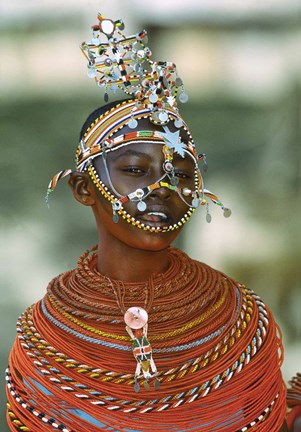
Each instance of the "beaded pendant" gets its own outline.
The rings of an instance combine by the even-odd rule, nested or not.
[[[146,390],[150,390],[149,381],[151,378],[155,377],[154,385],[155,389],[160,389],[160,382],[157,377],[158,373],[152,355],[152,348],[147,338],[148,322],[148,315],[147,311],[140,307],[131,307],[125,312],[124,319],[126,325],[126,329],[133,342],[132,347],[133,354],[137,362],[134,379],[135,381],[134,389],[137,394],[140,390],[140,386],[138,380],[139,378],[144,377],[144,386]]]

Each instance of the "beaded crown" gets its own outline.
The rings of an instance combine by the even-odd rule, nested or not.
[[[151,119],[154,123],[165,124],[169,121],[168,114],[165,110],[166,106],[178,112],[176,99],[179,93],[179,100],[183,103],[187,101],[188,97],[184,90],[183,82],[178,75],[177,69],[174,63],[163,61],[151,61],[151,50],[146,46],[148,39],[146,29],[133,36],[125,36],[122,32],[124,25],[121,19],[114,21],[107,19],[102,15],[98,14],[98,24],[92,26],[93,33],[91,42],[82,42],[81,47],[82,51],[88,61],[88,76],[95,79],[97,85],[105,89],[105,101],[108,102],[108,89],[114,93],[119,89],[136,99],[136,108],[148,108],[151,112]],[[176,126],[181,127],[183,122],[179,118]],[[103,37],[107,40],[102,41]]]
[[[182,103],[187,102],[188,98],[175,64],[167,61],[151,61],[151,52],[147,45],[147,33],[145,29],[136,35],[128,36],[123,35],[124,25],[121,19],[114,21],[98,13],[98,24],[92,26],[92,37],[90,42],[82,42],[81,49],[87,60],[88,76],[96,81],[98,86],[105,89],[104,100],[108,102],[108,90],[114,93],[119,89],[132,98],[128,100],[118,103],[94,121],[85,132],[78,146],[76,153],[76,165],[77,171],[83,172],[87,170],[98,188],[112,204],[114,221],[116,211],[122,215],[122,204],[128,200],[138,200],[138,210],[147,206],[142,200],[148,196],[153,188],[166,187],[176,191],[189,208],[189,215],[200,205],[206,205],[207,221],[212,221],[205,196],[223,208],[225,218],[232,214],[213,193],[204,188],[201,172],[198,166],[198,161],[203,161],[204,170],[206,170],[206,161],[205,154],[197,154],[193,139],[185,122],[179,113],[177,103],[177,96]],[[165,160],[163,164],[164,175],[156,182],[147,186],[143,189],[139,188],[126,196],[121,196],[110,181],[110,185],[113,192],[113,196],[104,191],[104,186],[95,171],[92,162],[97,156],[104,156],[104,162],[106,153],[128,144],[140,142],[144,140],[153,143],[161,143]],[[195,191],[177,187],[178,181],[175,177],[175,172],[172,162],[174,153],[178,153],[183,158],[186,152],[193,158],[195,166]],[[143,131],[137,128],[141,119],[148,119],[156,125],[161,126],[164,131]],[[60,172],[54,176],[48,187],[46,202],[50,193],[54,190],[59,180],[73,172],[69,169]],[[184,198],[187,194],[193,198],[191,204]],[[131,130],[138,129],[131,133],[123,132],[126,126]],[[169,122],[173,122],[176,132],[169,128]],[[184,131],[185,141],[180,135],[180,129]],[[163,231],[176,228],[173,226]],[[181,221],[176,227],[182,226]],[[168,182],[162,181],[167,177]]]

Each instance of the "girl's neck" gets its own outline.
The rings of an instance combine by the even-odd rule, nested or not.
[[[169,265],[168,248],[158,251],[152,251],[137,249],[123,246],[121,243],[120,247],[104,247],[99,241],[98,249],[97,268],[100,273],[112,279],[119,280],[126,282],[140,282],[148,280],[152,274],[157,274],[165,272]]]

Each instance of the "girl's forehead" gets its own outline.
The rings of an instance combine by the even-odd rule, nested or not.
[[[149,159],[155,159],[162,154],[163,157],[162,144],[156,144],[145,142],[136,142],[134,143],[129,143],[126,145],[111,151],[108,155],[111,159],[115,160],[121,157],[126,156],[146,157]]]
[[[139,119],[137,127],[136,126],[135,131],[147,131],[145,130],[153,131],[164,132],[162,126],[158,125],[155,124],[150,121],[149,118],[141,118],[143,119]],[[114,138],[122,134],[125,134],[133,132],[133,128],[132,130],[127,124],[123,127],[117,132],[113,134],[111,138],[115,139]],[[182,127],[180,129],[180,137],[185,141],[191,140],[186,130]],[[168,127],[171,132],[175,132],[179,130],[179,129],[175,127],[172,121],[168,122]]]
[[[108,162],[116,162],[131,159],[136,161],[140,160],[147,163],[159,163],[161,166],[165,158],[163,151],[164,143],[158,143],[156,144],[143,141],[143,142],[128,143],[127,145],[114,149],[107,154],[107,158]],[[191,167],[194,167],[195,163],[191,154],[188,152],[182,157],[175,153],[173,157],[173,162],[179,164],[191,165]]]

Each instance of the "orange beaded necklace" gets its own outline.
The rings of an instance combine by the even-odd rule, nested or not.
[[[280,430],[285,414],[285,390],[280,371],[282,356],[280,333],[269,311],[259,297],[249,290],[206,265],[192,260],[180,251],[170,248],[170,266],[164,274],[155,275],[144,283],[123,283],[106,279],[95,268],[97,256],[92,249],[80,258],[77,269],[63,274],[51,281],[44,299],[26,311],[20,318],[18,325],[19,336],[13,348],[7,373],[9,408],[9,424],[13,430],[40,431],[43,423],[63,431],[129,430],[133,431],[168,430],[237,431],[256,430],[272,432]],[[127,333],[123,319],[124,311],[134,306],[147,309],[150,324],[148,335],[157,369],[156,380],[148,380],[143,376],[135,378],[131,339]],[[145,380],[148,384],[137,393],[133,390]]]

